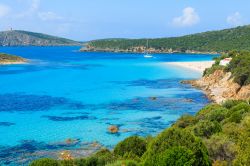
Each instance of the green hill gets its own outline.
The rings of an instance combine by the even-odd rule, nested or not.
[[[182,52],[190,51],[207,52],[226,52],[230,50],[250,50],[250,25],[242,26],[235,28],[216,31],[212,31],[183,36],[181,37],[162,38],[150,39],[109,39],[97,40],[89,42],[87,46],[88,50],[92,50],[96,51],[100,50],[117,51],[141,52],[137,50],[145,51],[142,49],[136,49],[136,47],[140,47],[145,49],[147,41],[149,41],[149,46],[153,52],[175,52],[173,51]]]
[[[46,35],[46,34],[30,32],[26,31],[16,30],[12,30],[10,31],[6,31],[0,32],[0,46],[54,46],[81,45],[81,43],[79,42],[68,39],[58,37],[54,36]]]

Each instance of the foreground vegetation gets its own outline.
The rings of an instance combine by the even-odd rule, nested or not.
[[[226,72],[231,72],[235,82],[236,82],[241,86],[250,84],[250,52],[248,51],[232,51],[227,54],[223,54],[222,56],[215,58],[215,64],[210,68],[205,70],[203,76],[211,74],[215,71],[219,69],[223,70]],[[220,65],[220,61],[225,58],[232,58],[232,60],[229,64],[228,66],[222,66]]]
[[[250,50],[250,25],[246,26],[243,26],[235,28],[222,30],[218,31],[212,31],[201,33],[179,37],[165,38],[151,39],[109,39],[99,40],[93,41],[88,43],[89,46],[96,49],[126,50],[130,50],[135,47],[146,47],[148,40],[150,48],[151,48],[163,51],[170,50],[181,52],[186,52],[187,50],[191,50],[203,52],[227,52],[231,50]]]
[[[25,62],[26,60],[25,59],[18,56],[11,55],[3,53],[0,53],[0,64],[3,63],[3,64],[6,63],[10,63],[21,62]]]
[[[210,165],[219,166],[233,165],[234,166],[247,166],[250,162],[250,108],[249,101],[227,101],[221,105],[215,104],[211,104],[205,107],[194,116],[188,115],[184,115],[171,127],[165,130],[155,137],[149,137],[143,138],[136,136],[132,136],[117,144],[113,151],[107,149],[103,149],[95,154],[87,158],[60,161],[52,159],[43,159],[37,160],[31,163],[31,166],[45,166],[49,165],[62,166],[135,166],[139,165],[150,166],[210,166]]]

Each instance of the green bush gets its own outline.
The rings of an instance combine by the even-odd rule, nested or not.
[[[225,68],[225,67],[220,65],[214,64],[213,66],[204,70],[203,75],[203,76],[207,76],[214,73],[216,70],[224,70]]]
[[[141,157],[144,153],[146,150],[147,145],[145,140],[144,139],[137,136],[132,136],[117,144],[114,150],[114,154],[119,156],[128,158]]]
[[[106,165],[107,166],[137,166],[138,164],[138,163],[132,160],[118,160],[114,162]]]
[[[195,165],[204,166],[210,165],[210,161],[208,157],[208,152],[206,148],[200,139],[196,137],[189,132],[188,132],[183,129],[175,128],[171,128],[164,131],[157,136],[154,140],[149,147],[149,148],[143,157],[144,163],[145,166],[152,166],[157,165],[158,158],[168,149],[170,149],[174,147],[180,147],[178,146],[184,147],[188,149],[194,154],[195,158]]]
[[[225,161],[232,162],[232,161],[237,153],[236,149],[236,144],[229,138],[224,134],[216,134],[211,137],[211,138],[206,140],[205,142],[206,146],[208,149],[210,158],[214,161],[217,160],[221,160]]]
[[[173,147],[169,149],[168,149],[163,153],[160,155],[157,161],[157,163],[155,163],[155,165],[160,166],[193,166],[195,163],[195,156],[192,151],[184,147],[178,146],[177,147]]]
[[[224,123],[231,122],[240,123],[245,113],[246,113],[250,112],[250,105],[244,102],[240,102],[242,103],[235,105],[237,106],[233,106],[230,110],[230,117],[227,119],[226,119]]]
[[[204,120],[204,119],[212,121],[216,121],[220,122],[221,121],[227,117],[229,110],[225,108],[220,105],[216,104],[210,104],[206,106],[197,113],[196,118],[199,120]]]
[[[46,158],[42,159],[39,159],[34,161],[29,165],[32,166],[60,166],[59,162],[57,160]]]
[[[219,123],[216,121],[202,120],[204,121],[201,121],[194,126],[194,132],[196,136],[204,137],[208,138],[212,135],[216,133],[221,132],[222,130],[220,123]]]
[[[250,52],[242,51],[238,53],[237,56],[234,57],[228,66],[227,65],[226,71],[230,71],[231,72],[233,77],[234,77],[234,81],[241,85],[248,85],[250,82]]]
[[[185,128],[194,124],[195,124],[196,120],[194,117],[195,116],[189,115],[183,115],[182,117],[181,115],[181,119],[180,117],[174,125],[175,126],[181,128]]]
[[[244,102],[243,102],[241,103],[240,103],[230,109],[230,112],[234,112],[241,111],[243,113],[245,113],[250,112],[250,105]]]
[[[223,101],[222,106],[228,109],[230,109],[235,106],[243,102],[242,100],[228,100],[224,102]]]

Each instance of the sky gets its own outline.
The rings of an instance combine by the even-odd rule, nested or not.
[[[147,38],[170,37],[179,36],[212,30],[217,30],[250,24],[250,0],[0,0],[0,31],[4,31],[12,28],[16,30],[24,30],[49,34],[68,38],[80,41],[84,41],[107,38]]]

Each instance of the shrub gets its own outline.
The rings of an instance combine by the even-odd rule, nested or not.
[[[242,103],[235,105],[237,106],[233,106],[230,110],[230,117],[227,119],[226,120],[224,123],[231,122],[240,123],[242,119],[244,114],[250,112],[250,105],[244,102],[240,102]]]
[[[192,151],[184,147],[179,146],[177,147],[173,147],[169,149],[168,149],[163,153],[160,155],[158,159],[156,164],[154,165],[161,166],[181,166],[185,165],[186,166],[190,166],[194,165],[195,160],[195,156],[192,152]]]
[[[234,57],[228,66],[227,65],[226,71],[230,71],[231,72],[233,77],[234,77],[234,81],[238,83],[240,85],[248,85],[250,82],[250,52],[242,51],[243,52],[239,52],[237,56]]]
[[[105,166],[137,166],[138,164],[138,163],[132,160],[117,160],[119,161],[114,161],[116,162],[108,164]]]
[[[215,119],[209,119],[212,120],[219,120],[220,122],[220,118],[224,118],[224,116],[224,115],[227,110],[220,105],[216,104],[210,104],[206,106],[202,109],[196,114],[196,119],[201,120],[208,119],[209,116],[212,116],[210,117]],[[220,110],[222,112],[219,118],[216,118],[216,115],[213,115],[213,112],[217,110]],[[219,114],[218,112],[215,114]],[[222,115],[223,117],[221,117]]]
[[[194,124],[195,124],[196,120],[194,117],[195,116],[189,115],[183,115],[182,117],[178,119],[176,123],[173,125],[180,128],[185,128]]]
[[[132,136],[117,144],[114,150],[114,154],[123,157],[131,158],[137,157],[141,157],[144,153],[146,150],[147,145],[145,140],[137,136]]]
[[[250,105],[244,102],[242,102],[238,104],[230,109],[230,112],[236,112],[240,110],[241,110],[242,113],[250,112]]]
[[[230,109],[235,106],[243,102],[242,100],[228,100],[224,102],[223,101],[222,106],[228,109]]]
[[[74,165],[81,166],[104,166],[108,163],[115,161],[116,158],[115,157],[108,149],[103,149],[99,151],[93,155],[87,158],[82,159],[78,159],[74,161]]]
[[[214,135],[209,139],[205,141],[205,143],[208,149],[210,158],[214,161],[217,160],[222,160],[230,162],[233,160],[237,152],[236,151],[237,148],[236,147],[235,143],[229,139],[226,135],[222,134],[218,134]]]
[[[59,162],[57,160],[46,158],[42,159],[39,159],[34,161],[29,165],[32,166],[60,166]]]
[[[205,121],[201,121],[194,126],[194,132],[196,136],[205,137],[209,138],[210,136],[214,134],[222,131],[221,125],[217,121],[213,121],[203,120]]]
[[[183,129],[175,128],[171,128],[164,131],[157,136],[154,140],[149,147],[149,148],[143,157],[144,161],[144,165],[148,166],[152,166],[156,165],[158,158],[168,149],[170,149],[177,146],[177,147],[181,146],[186,148],[188,149],[194,154],[195,158],[195,164],[193,165],[205,166],[210,165],[210,161],[208,158],[208,152],[206,148],[200,139],[196,137],[189,132],[188,132]]]
[[[204,70],[203,75],[203,76],[207,76],[214,73],[216,70],[224,70],[225,68],[226,67],[219,65],[215,64],[210,68],[208,68]]]

